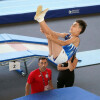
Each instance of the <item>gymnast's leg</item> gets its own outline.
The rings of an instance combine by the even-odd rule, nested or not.
[[[46,34],[57,35],[53,33],[55,32],[51,30],[48,26],[44,20],[44,17],[48,10],[48,8],[43,11],[42,10],[42,6],[40,6],[42,5],[38,6],[35,17],[33,18],[39,22],[41,30],[44,34]]]
[[[53,54],[53,58],[57,58],[59,55],[62,49],[62,46],[59,45],[48,39],[48,44],[49,52],[49,56],[52,56]],[[57,37],[56,36],[56,38],[57,38]]]

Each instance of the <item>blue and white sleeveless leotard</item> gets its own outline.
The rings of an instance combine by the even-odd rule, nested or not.
[[[63,46],[62,46],[67,56],[68,56],[68,60],[77,52],[77,48],[75,47],[73,43],[71,43],[71,44]],[[67,40],[71,38],[69,36],[72,34],[67,34],[69,35],[65,36],[65,40]]]
[[[59,55],[56,59],[56,60],[53,61],[57,64],[60,64],[66,62],[76,53],[77,49],[72,42],[71,44],[63,46],[61,47],[63,48]],[[65,40],[66,40],[70,39],[70,35],[72,34],[67,34],[69,35],[65,36]]]

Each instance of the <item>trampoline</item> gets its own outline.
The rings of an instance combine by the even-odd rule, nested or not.
[[[0,56],[1,54],[0,59],[0,63],[2,66],[2,63],[5,65],[4,63],[14,61],[12,62],[16,61],[21,60],[19,61],[24,61],[26,74],[28,74],[27,66],[26,63],[26,59],[29,59],[30,57],[45,56],[47,57],[48,55],[48,51],[47,40],[45,39],[30,37],[17,35],[9,34],[0,34]],[[18,69],[18,72],[24,75],[24,72],[23,74],[21,69],[20,72]]]

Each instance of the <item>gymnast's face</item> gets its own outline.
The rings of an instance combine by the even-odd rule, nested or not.
[[[46,68],[48,65],[48,63],[46,59],[41,59],[38,63],[40,71],[42,71],[42,72],[46,70]]]
[[[79,35],[81,31],[81,27],[80,27],[79,23],[75,22],[71,25],[69,32],[74,35],[77,36]]]

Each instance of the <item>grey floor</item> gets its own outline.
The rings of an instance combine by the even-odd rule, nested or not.
[[[69,29],[71,24],[77,19],[84,19],[87,23],[88,25],[86,30],[85,33],[80,36],[81,42],[79,47],[78,52],[83,51],[91,50],[100,49],[100,14],[96,14],[92,15],[76,16],[69,17],[52,19],[46,20],[47,23],[49,27],[55,31],[60,32],[68,32]],[[25,92],[25,84],[27,80],[27,77],[23,77],[14,71],[9,72],[8,66],[0,66],[0,100],[11,100],[19,97],[24,96]],[[84,67],[75,69],[75,81],[74,86],[77,86],[82,88],[88,91],[100,96],[100,64],[96,65],[86,66]],[[12,24],[0,25],[0,34],[3,33],[8,33],[22,35],[28,36],[35,37],[45,38],[45,36],[39,32],[39,25],[37,22],[33,21],[31,22],[27,22]],[[56,88],[56,80],[58,73],[55,66],[52,64],[50,62],[48,67],[52,69],[53,78],[52,76],[52,78],[54,87]],[[31,64],[28,66],[28,70],[29,72],[37,68],[38,68],[37,64],[37,58],[34,58],[27,62],[27,65]],[[30,64],[30,61],[32,61],[34,62]],[[22,69],[24,70],[23,66]],[[90,59],[91,61],[91,58]]]

